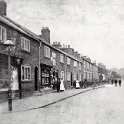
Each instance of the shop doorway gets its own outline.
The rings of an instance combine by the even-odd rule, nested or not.
[[[51,66],[45,65],[46,64],[41,64],[41,87],[50,87],[51,83]]]

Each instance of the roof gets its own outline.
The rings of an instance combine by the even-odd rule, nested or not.
[[[34,33],[30,31],[30,30],[25,27],[18,24],[9,18],[5,16],[0,16],[0,22],[1,22],[7,25],[20,32],[34,39],[38,42],[41,42],[55,50],[58,51],[63,54],[79,62],[83,62],[77,59],[73,56],[59,49],[54,47],[50,44],[45,41],[45,40]],[[87,61],[86,59],[85,61]]]
[[[38,42],[39,37],[34,33],[29,30],[25,27],[18,24],[9,18],[5,16],[0,16],[0,21],[15,29],[20,32],[32,38],[37,40]]]

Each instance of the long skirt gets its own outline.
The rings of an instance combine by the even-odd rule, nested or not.
[[[61,82],[60,87],[60,91],[64,91],[65,89],[63,82]]]
[[[80,86],[78,82],[76,82],[76,87],[77,89],[81,87]]]

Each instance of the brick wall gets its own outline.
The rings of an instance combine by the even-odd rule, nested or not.
[[[23,35],[22,33],[20,33],[17,31],[11,28],[12,28],[1,23],[0,25],[3,25],[6,29],[7,30],[7,38],[8,40],[11,40],[15,42],[15,45],[16,46],[15,49],[12,50],[11,52],[12,56],[21,57],[23,59],[22,65],[30,65],[31,66],[31,81],[29,81],[28,82],[26,81],[25,83],[24,81],[22,83],[23,85],[22,84],[23,88],[27,87],[26,88],[28,88],[34,90],[34,69],[36,65],[38,67],[39,58],[38,57],[39,57],[39,49],[38,48],[39,48],[39,43],[33,39],[25,35]],[[21,36],[25,37],[26,38],[30,40],[30,53],[21,50]],[[2,65],[7,65],[6,61],[7,62],[4,57],[1,59],[2,61],[0,61],[0,66],[2,66],[3,68],[2,70],[1,67],[0,67],[0,70],[2,71],[2,74],[3,76],[2,77],[6,79],[7,78],[7,74],[4,74],[8,72],[6,71],[7,67],[6,66],[2,66]],[[2,48],[2,46],[0,46],[0,50],[6,49],[5,48]],[[27,85],[26,83],[28,83],[28,87],[24,85]],[[31,85],[29,86],[29,85]],[[1,78],[1,77],[0,78]],[[32,87],[32,88],[31,88]]]

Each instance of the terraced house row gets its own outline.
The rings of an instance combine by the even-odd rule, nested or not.
[[[7,17],[6,12],[7,5],[5,1],[0,1],[0,88],[4,88],[8,87],[8,52],[6,46],[3,44],[7,41],[11,41],[13,42],[15,46],[11,49],[11,73],[16,72],[16,77],[13,78],[15,78],[17,82],[21,84],[21,89],[25,90],[29,90],[33,91],[42,88],[51,86],[53,76],[57,76],[63,78],[65,87],[66,89],[71,87],[74,86],[72,82],[76,80],[83,81],[84,81],[86,78],[88,82],[92,82],[100,80],[99,79],[98,72],[98,68],[96,64],[91,62],[90,58],[84,57],[82,57],[79,53],[74,51],[74,49],[69,46],[64,47],[58,42],[54,42],[52,45],[50,42],[50,32],[49,28],[45,27],[41,29],[41,35],[39,36],[34,33],[30,31],[26,28],[20,25],[9,18]]]

